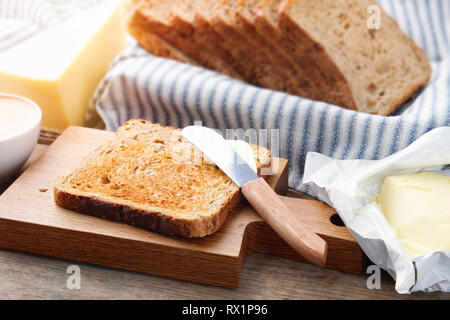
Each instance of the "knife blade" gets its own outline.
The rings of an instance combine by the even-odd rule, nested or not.
[[[251,181],[258,179],[259,177],[248,164],[235,150],[220,134],[213,130],[202,126],[192,126],[182,129],[182,135],[201,151],[224,172],[240,187]]]
[[[273,190],[264,179],[258,176],[247,163],[221,135],[214,130],[201,126],[190,126],[182,129],[182,135],[212,161],[235,183],[242,189],[242,194],[267,223],[271,226],[276,233],[288,243],[291,247],[310,261],[319,266],[324,266],[326,262],[328,244],[315,233],[307,229],[302,223]]]

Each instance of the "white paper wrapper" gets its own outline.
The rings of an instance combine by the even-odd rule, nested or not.
[[[374,263],[386,270],[396,279],[396,290],[400,293],[408,293],[418,291],[441,291],[450,292],[450,251],[442,252],[437,252],[413,259],[409,255],[392,228],[375,202],[375,197],[379,192],[385,177],[422,171],[433,171],[450,175],[450,170],[445,168],[450,164],[450,127],[442,127],[429,132],[405,149],[382,160],[335,160],[317,153],[309,153],[307,157],[303,182],[309,186],[317,197],[335,208],[366,254]]]

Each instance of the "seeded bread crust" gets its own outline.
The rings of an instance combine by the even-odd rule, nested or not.
[[[115,138],[95,150],[72,172],[57,178],[54,187],[54,197],[56,204],[64,208],[116,222],[120,222],[169,235],[176,235],[191,238],[203,237],[218,231],[231,210],[237,206],[242,198],[240,190],[223,172],[214,165],[206,161],[192,164],[186,161],[183,151],[194,147],[182,137],[179,129],[157,125],[144,120],[130,120],[118,129]],[[268,150],[253,146],[258,169],[270,166],[271,156]]]

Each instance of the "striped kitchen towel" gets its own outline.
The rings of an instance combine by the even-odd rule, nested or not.
[[[450,0],[379,0],[380,5],[397,20],[402,29],[427,53],[433,68],[432,78],[428,85],[410,102],[390,117],[385,117],[360,113],[278,92],[257,88],[208,70],[152,56],[134,43],[118,57],[96,91],[91,104],[88,123],[92,123],[93,115],[98,113],[109,131],[114,130],[129,118],[142,118],[168,125],[183,127],[199,121],[204,125],[222,130],[235,128],[246,129],[278,129],[279,145],[279,156],[289,159],[290,167],[289,186],[303,192],[310,191],[301,184],[306,154],[311,150],[339,159],[380,159],[405,147],[433,128],[450,125]],[[47,27],[73,11],[82,9],[80,4],[74,7],[73,3],[89,4],[96,1],[0,0],[0,33],[0,51],[2,39],[12,36],[2,32],[5,18],[15,17],[25,20],[37,28]],[[39,4],[35,4],[33,8],[11,8],[18,3],[38,3],[54,6],[45,21]]]

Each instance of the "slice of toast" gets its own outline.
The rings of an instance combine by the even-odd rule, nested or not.
[[[394,20],[380,8],[375,0],[285,0],[279,11],[279,27],[288,40],[302,44],[301,48],[309,50],[308,57],[313,57],[312,61],[320,62],[319,68],[323,73],[323,79],[326,84],[335,84],[341,93],[352,98],[354,105],[345,105],[362,112],[383,115],[389,115],[411,96],[415,91],[428,82],[431,74],[431,68],[425,53],[402,31]],[[379,29],[369,28],[367,22],[369,18],[367,11],[370,6],[378,7],[381,15]]]
[[[215,165],[197,156],[202,154],[189,142],[182,137],[180,129],[166,127],[143,120],[130,120],[117,130],[115,138],[95,150],[72,172],[57,179],[54,186],[54,196],[56,204],[67,209],[117,222],[121,222],[169,235],[176,235],[193,238],[206,236],[215,232],[221,227],[228,214],[241,200],[240,189]],[[266,149],[253,146],[257,168],[268,167],[271,162],[271,153]]]

